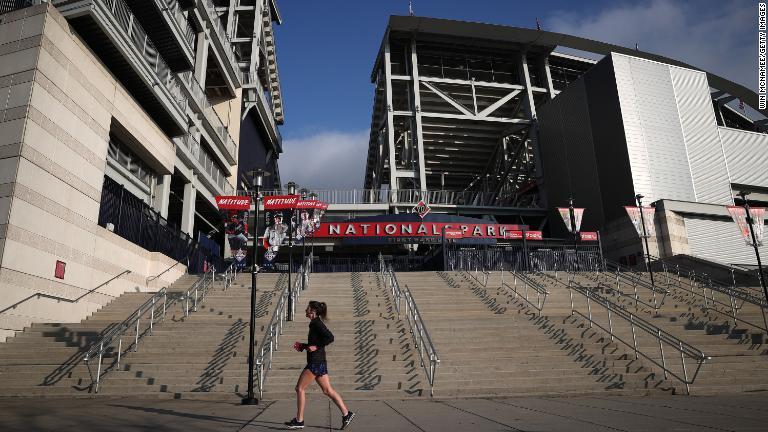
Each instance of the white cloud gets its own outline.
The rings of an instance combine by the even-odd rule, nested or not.
[[[349,132],[328,131],[298,138],[284,139],[283,144],[284,151],[279,160],[280,174],[282,182],[294,181],[301,186],[305,186],[311,189],[334,189],[359,188],[363,187],[369,136],[369,130]]]
[[[559,11],[552,14],[546,22],[546,30],[575,35],[632,48],[638,43],[640,50],[667,56],[684,62],[743,85],[754,90],[757,86],[757,62],[756,58],[757,42],[757,7],[755,2],[731,0],[682,2],[669,0],[655,0],[651,2],[614,4],[594,14],[588,15],[583,12]]]

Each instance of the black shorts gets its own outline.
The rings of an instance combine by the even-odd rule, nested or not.
[[[309,363],[305,366],[304,370],[309,370],[317,377],[319,377],[328,374],[327,363],[323,362],[318,363]]]

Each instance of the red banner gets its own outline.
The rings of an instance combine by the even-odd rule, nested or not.
[[[221,210],[249,210],[251,205],[251,198],[242,196],[216,196],[216,201],[217,207]]]
[[[264,197],[264,210],[287,210],[294,209],[299,201],[300,197],[299,195],[285,195],[281,196],[270,196]]]
[[[598,241],[598,233],[596,232],[580,232],[580,237],[581,241]]]
[[[349,237],[437,237],[442,235],[442,229],[460,231],[462,238],[508,238],[508,232],[520,230],[518,225],[496,224],[471,224],[449,223],[413,222],[380,222],[362,223],[340,222],[338,223],[323,223],[315,233],[316,237],[334,238]],[[542,240],[542,235],[540,231],[526,231],[526,238],[533,240]]]
[[[319,209],[323,210],[328,208],[328,204],[318,200],[297,200],[295,208],[302,210]]]
[[[541,231],[525,231],[525,236],[527,240],[543,240],[543,235]]]
[[[463,232],[461,228],[446,228],[444,231],[444,235],[446,239],[458,239],[463,238]]]

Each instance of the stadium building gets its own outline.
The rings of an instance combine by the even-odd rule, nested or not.
[[[752,205],[768,204],[768,138],[765,118],[755,122],[734,106],[736,100],[757,108],[757,94],[740,85],[674,59],[578,37],[539,30],[408,16],[391,16],[370,78],[375,87],[369,147],[364,185],[376,202],[386,201],[391,213],[406,212],[421,198],[434,206],[434,211],[493,218],[501,222],[523,223],[542,230],[551,238],[569,236],[555,208],[566,207],[571,196],[576,206],[585,208],[582,231],[600,231],[606,255],[634,264],[642,253],[641,242],[622,207],[634,205],[637,193],[656,208],[656,236],[650,240],[650,254],[662,257],[684,254],[728,264],[755,265],[754,251],[746,246],[724,206],[741,203],[733,198],[738,191],[747,191]]]
[[[277,125],[283,122],[273,26],[281,20],[274,0],[244,1],[194,0],[167,1],[103,0],[13,0],[0,2],[0,145],[0,334],[11,334],[33,321],[70,321],[82,318],[124,292],[154,290],[171,282],[187,270],[194,272],[221,253],[223,225],[214,197],[235,194],[240,171],[261,167],[275,174],[268,179],[279,185],[277,162],[281,147]]]

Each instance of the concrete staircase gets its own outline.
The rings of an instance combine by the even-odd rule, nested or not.
[[[376,273],[316,273],[311,276],[311,285],[297,304],[295,321],[287,324],[281,339],[281,349],[275,353],[272,370],[268,374],[264,398],[269,399],[295,399],[294,388],[298,377],[306,364],[306,354],[294,351],[291,347],[294,341],[306,342],[309,320],[303,315],[308,300],[324,301],[328,305],[329,319],[326,324],[333,333],[336,341],[326,348],[332,386],[347,400],[372,399],[399,399],[422,396],[428,398],[428,387],[425,382],[425,376],[419,365],[417,352],[413,351],[407,321],[398,320],[390,298]],[[309,398],[325,397],[320,394],[319,386],[313,384],[308,388]]]
[[[83,358],[91,343],[97,340],[104,333],[121,322],[155,293],[125,293],[78,323],[55,323],[33,324],[0,345],[0,380],[4,383],[0,388],[0,396],[47,396],[89,394],[91,380],[88,370],[84,364]],[[169,288],[169,292],[187,290],[198,278],[194,275],[184,275]],[[113,358],[105,358],[104,364],[113,362]]]
[[[576,281],[583,286],[597,290],[614,302],[624,307],[667,332],[702,351],[711,358],[704,363],[691,388],[691,393],[697,395],[720,394],[768,390],[768,349],[765,332],[753,326],[737,321],[735,325],[730,315],[728,296],[707,291],[708,301],[706,306],[703,297],[690,292],[692,287],[684,282],[680,284],[674,279],[656,275],[655,284],[670,291],[657,311],[641,303],[635,304],[631,297],[635,289],[625,284],[620,284],[618,289],[627,295],[621,296],[616,293],[615,282],[608,287],[593,273],[577,274]],[[744,303],[738,314],[739,318],[764,327],[762,312],[757,305]],[[656,340],[650,337],[638,338],[639,343],[650,356],[660,362],[661,357]],[[665,355],[666,360],[675,373],[683,375],[678,351],[668,351]],[[632,336],[628,325],[616,326],[617,335],[630,342]],[[651,291],[639,289],[639,296],[646,304],[653,304]],[[711,299],[713,295],[716,300],[726,305],[713,305]],[[651,280],[645,272],[639,276],[647,281]],[[693,367],[687,373],[692,376]]]
[[[409,287],[423,316],[441,360],[435,384],[435,397],[459,397],[588,394],[612,393],[633,394],[672,390],[672,385],[659,377],[620,346],[605,339],[599,332],[588,329],[570,316],[570,304],[566,291],[552,292],[546,302],[545,314],[539,316],[518,297],[511,296],[508,290],[499,288],[501,280],[490,278],[487,289],[464,273],[456,272],[397,273],[400,284]]]
[[[180,309],[173,309],[166,322],[156,328],[153,335],[143,340],[141,350],[126,357],[120,370],[112,372],[101,384],[99,394],[204,399],[235,399],[239,393],[244,393],[247,380],[247,365],[251,283],[249,274],[240,274],[225,292],[218,281],[215,288],[201,303],[197,311],[185,317]],[[287,275],[263,273],[258,276],[256,316],[256,341],[260,341],[264,326],[270,319],[276,294],[287,282]]]

